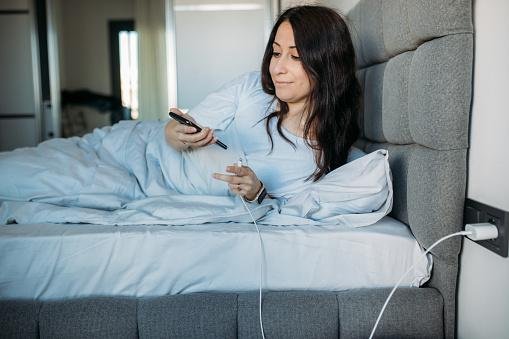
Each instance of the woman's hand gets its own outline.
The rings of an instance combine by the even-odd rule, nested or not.
[[[260,189],[262,184],[255,174],[252,169],[246,166],[240,166],[233,165],[231,166],[227,166],[226,171],[233,174],[233,175],[214,173],[213,178],[223,181],[228,182],[230,191],[234,193],[244,197],[248,200],[253,200]]]
[[[214,137],[213,132],[210,128],[206,127],[199,132],[193,127],[181,124],[175,120],[170,120],[165,127],[165,135],[167,143],[177,150],[182,150],[193,149],[206,146],[216,142],[216,138]],[[171,108],[170,111],[185,117],[187,119],[196,123],[194,119],[191,116],[187,115],[176,108]]]

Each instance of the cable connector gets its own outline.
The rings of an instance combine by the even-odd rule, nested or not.
[[[486,222],[484,223],[466,224],[465,228],[466,234],[468,238],[474,241],[479,241],[483,240],[496,239],[498,236],[498,230],[497,226],[491,223]]]

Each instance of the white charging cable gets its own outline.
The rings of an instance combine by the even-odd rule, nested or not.
[[[496,239],[498,236],[498,228],[494,225],[490,223],[480,223],[476,224],[467,224],[464,231],[458,232],[451,234],[445,236],[438,240],[434,243],[428,248],[420,259],[424,259],[429,252],[437,245],[443,241],[447,239],[458,235],[462,235],[466,236],[472,240],[477,241],[481,240]],[[415,262],[401,277],[393,288],[386,300],[381,310],[374,326],[368,339],[372,339],[383,314],[388,304],[394,293],[406,275],[415,267]]]
[[[263,242],[260,231],[255,219],[250,210],[243,197],[239,195],[240,198],[243,203],[245,208],[248,212],[256,228],[259,239],[260,249],[260,264],[259,287],[259,321],[262,338],[265,339],[263,324],[262,315],[262,295],[263,273],[263,263],[264,259],[263,250]],[[242,160],[240,157],[237,163],[237,167],[242,167]]]

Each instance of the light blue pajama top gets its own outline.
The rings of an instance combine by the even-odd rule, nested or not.
[[[228,152],[215,145],[211,145],[202,150],[188,152],[189,161],[198,163],[204,160],[201,153],[208,151],[215,153],[220,162],[224,162],[224,167],[236,162],[239,157],[243,159],[245,165],[249,166],[263,183],[271,196],[287,198],[304,189],[312,180],[305,180],[314,172],[316,167],[313,152],[302,138],[284,130],[285,135],[295,144],[294,146],[283,139],[277,131],[277,119],[272,119],[270,127],[274,145],[272,153],[270,140],[265,127],[265,117],[275,109],[276,102],[272,101],[273,97],[263,92],[259,72],[252,72],[243,75],[225,85],[217,91],[210,94],[197,106],[190,110],[188,114],[195,118],[200,126],[209,127],[215,130],[215,135],[229,147]],[[228,154],[231,158],[230,162],[223,160]],[[224,168],[221,172],[226,173]]]

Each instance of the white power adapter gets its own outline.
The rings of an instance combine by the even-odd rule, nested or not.
[[[494,239],[498,238],[498,229],[495,225],[488,222],[483,223],[466,224],[465,229],[467,237],[472,240],[475,241]]]

